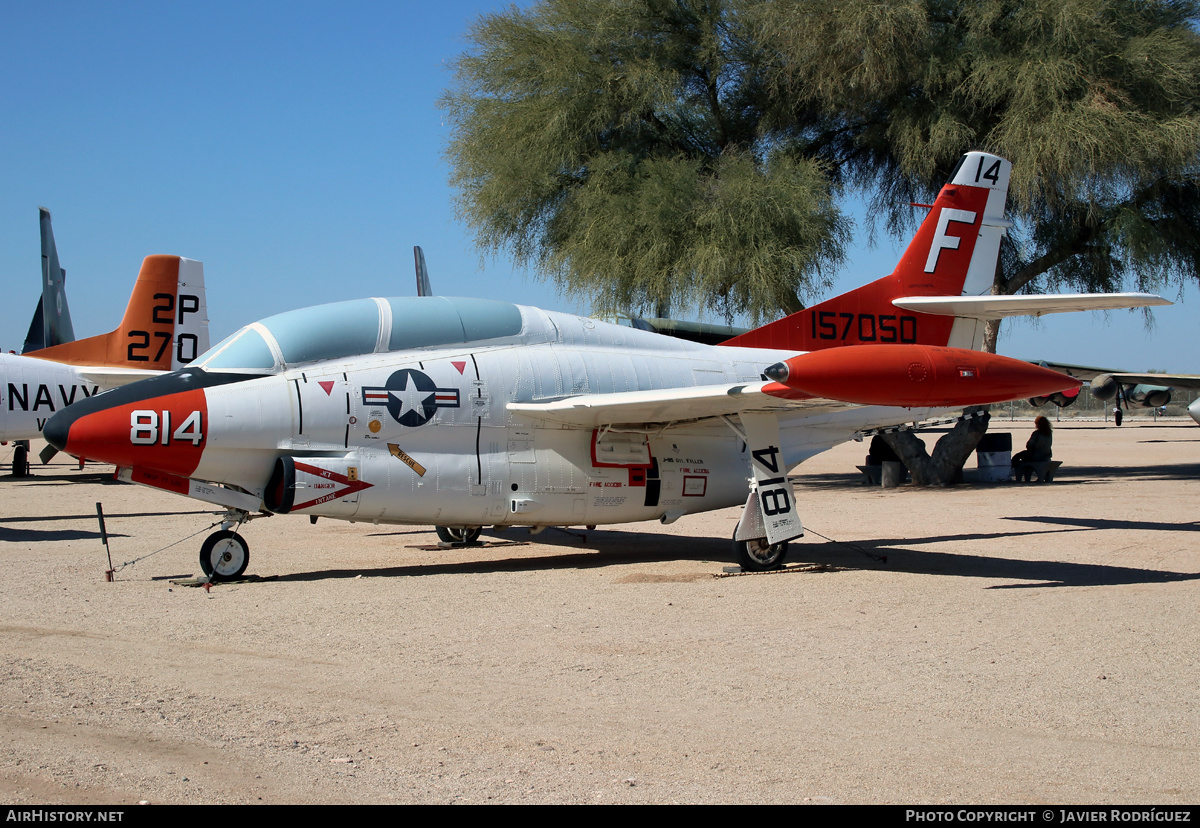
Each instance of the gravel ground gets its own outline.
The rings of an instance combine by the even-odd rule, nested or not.
[[[1200,803],[1200,520],[1200,430],[1188,421],[1135,422],[1119,429],[1099,423],[1063,423],[1056,432],[1055,457],[1065,462],[1054,484],[882,490],[857,484],[862,444],[842,445],[802,466],[796,493],[809,535],[792,548],[791,564],[810,564],[782,574],[724,577],[737,510],[580,533],[509,531],[476,548],[438,551],[432,530],[274,517],[243,527],[252,555],[248,581],[205,589],[171,583],[198,573],[197,550],[214,515],[192,500],[107,481],[102,467],[38,466],[32,479],[0,478],[0,729],[0,798],[9,803],[672,803]],[[104,503],[117,575],[111,584],[94,513]],[[1022,446],[1032,424],[993,422]]]

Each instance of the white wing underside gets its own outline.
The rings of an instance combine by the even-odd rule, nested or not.
[[[113,367],[102,367],[80,366],[79,371],[81,376],[87,381],[99,386],[104,390],[122,386],[140,380],[162,375],[164,371]]]
[[[508,410],[527,417],[571,426],[593,428],[611,425],[663,425],[683,423],[753,412],[796,413],[816,416],[838,410],[861,407],[854,404],[821,398],[787,399],[764,393],[762,389],[773,382],[748,383],[685,387],[654,390],[582,395],[541,403],[508,403]]]
[[[1157,295],[1142,293],[1106,293],[1099,294],[1028,295],[1012,296],[904,297],[893,300],[892,304],[899,308],[929,314],[988,320],[1017,316],[1037,316],[1054,313],[1122,309],[1168,305],[1173,303]]]

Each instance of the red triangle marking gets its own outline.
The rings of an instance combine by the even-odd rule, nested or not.
[[[464,372],[465,368],[465,361],[452,361],[452,365],[456,368],[461,376]]]
[[[331,395],[332,389],[335,383],[334,381],[319,381],[318,383],[325,391],[327,395]]]

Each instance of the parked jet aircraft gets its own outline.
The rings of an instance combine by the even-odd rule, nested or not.
[[[54,345],[21,355],[0,354],[0,441],[38,438],[47,419],[55,412],[106,389],[184,367],[209,347],[208,324],[202,263],[176,256],[149,256],[144,261],[120,327],[110,333]]]
[[[282,313],[241,329],[188,368],[85,400],[51,418],[44,433],[52,445],[78,456],[115,463],[120,477],[227,507],[226,522],[201,548],[201,567],[214,578],[238,577],[248,564],[248,545],[233,529],[260,511],[382,523],[435,524],[444,540],[474,540],[482,527],[592,525],[656,519],[668,524],[689,513],[745,504],[734,538],[742,566],[760,570],[782,565],[789,541],[804,534],[787,471],[818,452],[872,429],[911,422],[971,405],[1053,393],[1078,386],[1079,381],[1031,364],[973,350],[982,342],[984,317],[1079,308],[1170,304],[1145,294],[1062,297],[990,297],[1002,233],[1010,163],[978,151],[964,156],[892,275],[714,347],[590,319],[497,301],[430,297],[355,300]]]

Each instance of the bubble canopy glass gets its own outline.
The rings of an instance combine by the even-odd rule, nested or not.
[[[510,303],[494,300],[442,297],[402,297],[382,299],[361,299],[311,307],[281,313],[245,327],[204,353],[194,365],[206,370],[269,373],[302,364],[361,355],[443,346],[520,335],[524,323],[519,307]]]

